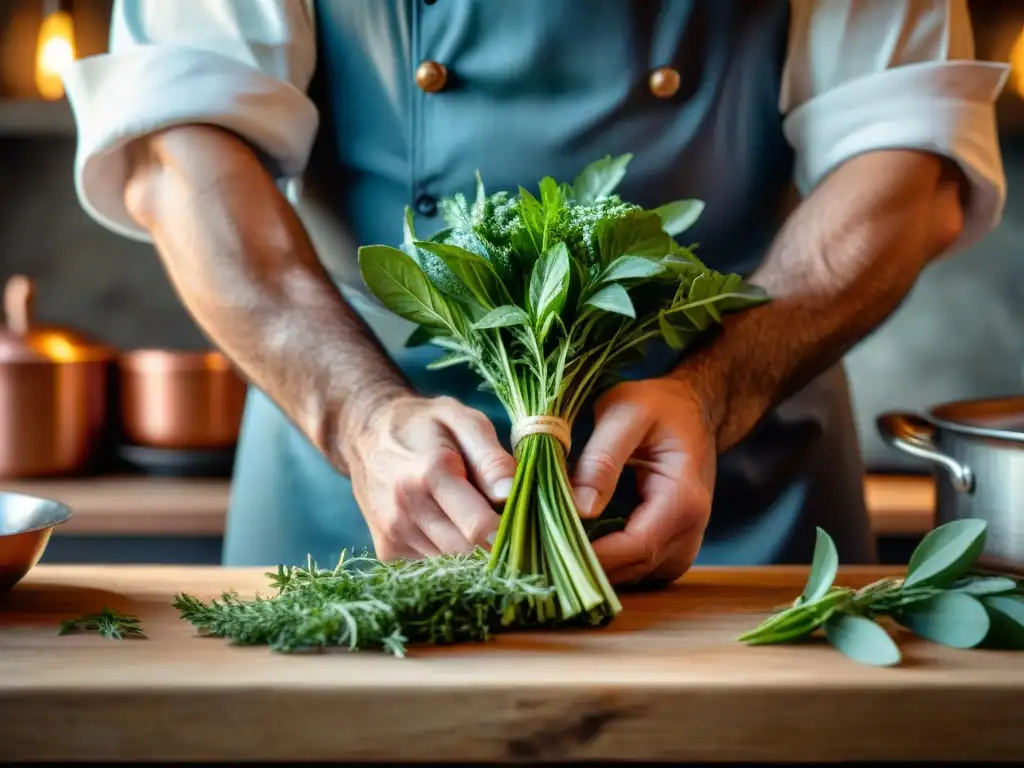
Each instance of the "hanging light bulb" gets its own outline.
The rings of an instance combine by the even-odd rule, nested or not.
[[[36,51],[35,72],[35,82],[37,91],[42,98],[48,100],[58,100],[64,97],[64,89],[61,75],[67,65],[76,59],[76,48],[73,22],[71,14],[64,10],[59,0],[46,0],[43,7],[44,15],[39,31]]]

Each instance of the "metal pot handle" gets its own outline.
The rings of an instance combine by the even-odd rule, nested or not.
[[[881,437],[891,446],[908,454],[931,462],[942,467],[947,471],[953,488],[959,492],[970,493],[974,487],[974,475],[970,468],[938,450],[934,441],[935,427],[922,417],[911,413],[897,412],[888,412],[877,417],[876,424]]]

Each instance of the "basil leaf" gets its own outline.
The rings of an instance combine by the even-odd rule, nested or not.
[[[504,303],[507,298],[507,293],[495,269],[486,259],[461,247],[445,243],[418,241],[415,246],[438,257],[469,292],[474,300],[483,308],[489,310]]]
[[[997,596],[987,596],[982,598],[982,603],[988,613],[991,624],[988,640],[998,647],[1016,650],[1024,650],[1024,599],[1019,597]]]
[[[677,235],[691,227],[700,216],[704,209],[703,201],[691,199],[689,200],[681,200],[669,203],[656,208],[655,212],[661,219],[663,230],[671,236]]]
[[[599,278],[599,282],[612,282],[635,279],[647,279],[663,273],[663,267],[657,262],[644,258],[627,254],[617,258],[606,268]]]
[[[537,329],[542,329],[550,316],[560,314],[564,308],[571,277],[570,257],[566,246],[562,241],[547,250],[536,262],[532,272],[529,289],[529,303]]]
[[[967,594],[954,592],[941,592],[926,600],[916,602],[893,614],[896,620],[919,636],[940,644],[961,649],[973,648],[982,642],[990,631],[990,622],[988,612],[979,600]]]
[[[671,253],[673,244],[670,236],[662,230],[661,219],[651,211],[632,211],[622,216],[600,222],[595,229],[597,247],[601,263],[610,265],[614,260],[624,255],[661,260]]]
[[[512,305],[502,305],[492,310],[471,326],[475,329],[501,328],[518,325],[526,325],[529,321],[529,317],[525,311],[519,307]]]
[[[1015,580],[1007,577],[994,577],[972,576],[958,581],[952,584],[951,590],[977,596],[998,595],[1004,593],[1014,592],[1018,586]]]
[[[891,666],[899,664],[901,660],[901,654],[895,642],[886,630],[875,622],[862,616],[840,613],[832,616],[824,625],[824,631],[827,638],[834,647],[851,659],[860,663],[878,666]]]
[[[589,204],[612,194],[624,177],[632,155],[627,153],[616,157],[608,155],[587,165],[576,178],[573,185],[573,197],[576,203],[583,204]]]
[[[917,547],[911,556],[903,586],[907,588],[914,586],[947,586],[959,579],[971,566],[981,553],[985,543],[987,526],[986,521],[975,519],[962,519],[945,524],[928,533]]]
[[[838,569],[839,562],[837,550],[831,537],[819,526],[816,530],[816,542],[809,577],[798,603],[814,601],[826,595],[833,585]]]
[[[454,332],[456,322],[451,308],[444,296],[436,289],[412,257],[400,250],[387,245],[362,246],[358,250],[358,262],[362,276],[371,293],[388,309],[400,317],[428,328],[444,329]]]
[[[607,285],[590,297],[585,303],[605,311],[626,316],[632,318],[636,317],[634,306],[626,290],[619,283],[612,283]]]

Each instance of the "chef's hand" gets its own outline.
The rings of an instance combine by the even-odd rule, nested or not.
[[[500,517],[491,504],[503,501],[510,493],[516,462],[500,444],[494,426],[485,415],[450,398],[428,398],[406,394],[377,407],[349,439],[346,461],[355,497],[367,521],[375,545],[376,555],[383,560],[424,557],[444,553],[469,553],[476,545],[485,546],[497,528]]]
[[[610,390],[597,402],[594,432],[583,450],[574,470],[575,495],[581,516],[587,518],[599,516],[611,498],[627,460],[636,467],[641,503],[622,530],[595,540],[594,549],[611,581],[617,585],[649,580],[661,582],[675,580],[691,566],[699,550],[710,514],[716,469],[716,443],[699,389],[685,379],[672,377],[621,383]]]

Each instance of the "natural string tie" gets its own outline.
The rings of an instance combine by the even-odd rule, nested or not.
[[[541,415],[527,417],[513,424],[511,434],[511,446],[514,454],[521,440],[530,435],[541,434],[550,435],[560,442],[567,455],[571,450],[571,428],[568,422],[561,418],[554,416]]]

